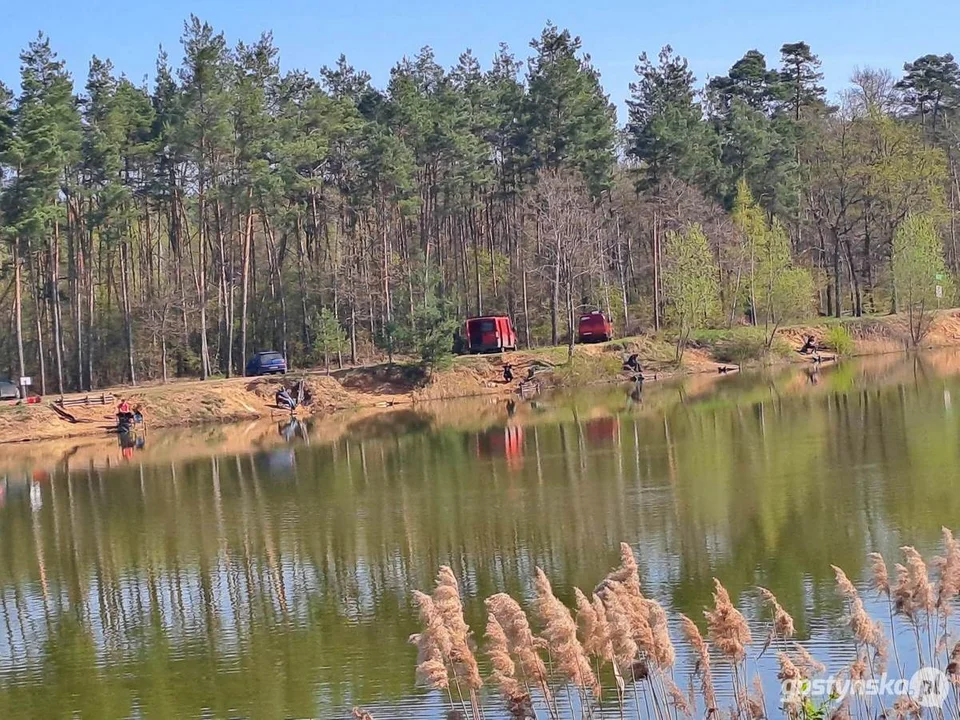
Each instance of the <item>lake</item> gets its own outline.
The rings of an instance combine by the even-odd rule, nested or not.
[[[430,589],[439,564],[450,565],[460,580],[467,620],[480,638],[485,624],[484,597],[505,591],[529,606],[536,566],[545,569],[559,598],[571,605],[574,585],[588,591],[618,562],[620,541],[628,542],[637,554],[644,591],[669,609],[700,620],[717,576],[757,628],[765,622],[755,585],[770,587],[796,621],[798,636],[821,661],[840,665],[854,657],[830,565],[839,565],[866,591],[868,551],[882,551],[892,565],[904,543],[931,555],[938,549],[941,525],[960,527],[960,405],[960,353],[944,351],[917,356],[890,355],[846,363],[817,372],[804,368],[648,384],[639,400],[622,387],[606,386],[526,400],[463,401],[336,418],[301,427],[267,426],[266,441],[220,445],[195,441],[222,431],[201,429],[150,435],[144,449],[102,463],[88,450],[80,463],[62,447],[33,467],[0,471],[0,619],[0,718],[348,717],[354,704],[364,706],[376,719],[444,717],[445,698],[415,686],[416,651],[407,638],[419,629],[411,591]],[[776,695],[774,658],[757,661],[770,697]],[[488,718],[507,716],[493,692],[483,696]],[[677,664],[678,684],[685,688],[689,658],[683,650]],[[190,435],[201,451],[177,453]]]

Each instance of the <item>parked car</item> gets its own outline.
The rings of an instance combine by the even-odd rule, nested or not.
[[[468,319],[465,324],[466,351],[470,353],[501,352],[517,349],[517,337],[510,318],[503,316],[488,316]]]
[[[286,374],[287,370],[287,364],[286,360],[282,354],[276,351],[265,351],[258,353],[251,357],[246,366],[245,374],[248,376],[257,376],[273,374]]]
[[[19,389],[8,377],[0,376],[0,400],[12,400],[19,399]]]
[[[578,333],[578,341],[582,343],[597,342],[605,342],[613,338],[613,333],[612,325],[602,312],[596,311],[582,315],[579,320]]]

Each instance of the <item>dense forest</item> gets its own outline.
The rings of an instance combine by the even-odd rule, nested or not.
[[[508,313],[526,346],[564,342],[575,317],[587,308],[608,311],[620,333],[753,323],[770,329],[805,314],[855,315],[931,305],[934,281],[953,299],[950,279],[958,269],[957,225],[960,202],[960,70],[951,55],[928,55],[905,64],[902,75],[871,69],[858,71],[840,98],[827,99],[818,58],[805,42],[785,43],[775,61],[751,49],[723,75],[698,82],[685,59],[666,46],[656,58],[640,55],[623,125],[578,37],[548,24],[522,60],[502,45],[487,66],[468,50],[450,70],[440,66],[429,48],[397,63],[383,89],[344,58],[314,74],[281,70],[271,35],[232,46],[209,25],[193,17],[185,23],[179,68],[161,50],[151,82],[137,83],[95,56],[82,83],[75,79],[42,34],[22,52],[20,88],[0,90],[0,369],[33,376],[38,390],[51,392],[188,375],[242,374],[247,354],[272,347],[287,354],[293,366],[411,352],[428,337],[446,343],[452,326],[469,314]]]

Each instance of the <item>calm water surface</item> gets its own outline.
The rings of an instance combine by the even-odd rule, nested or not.
[[[823,661],[842,662],[851,656],[833,586],[831,562],[864,581],[866,553],[880,549],[893,560],[901,543],[935,550],[941,525],[960,526],[960,355],[942,353],[914,358],[894,356],[838,366],[813,377],[806,371],[700,378],[648,387],[639,403],[615,386],[509,406],[502,400],[448,404],[338,421],[337,431],[289,432],[273,446],[226,455],[161,461],[137,453],[120,467],[58,465],[30,474],[11,473],[0,488],[0,718],[346,717],[352,705],[364,705],[378,718],[443,717],[443,698],[414,688],[415,650],[406,640],[418,628],[410,590],[430,588],[438,564],[450,564],[461,579],[469,623],[479,632],[484,627],[483,598],[501,590],[528,601],[535,566],[543,567],[561,598],[570,601],[573,587],[591,588],[617,561],[618,542],[628,541],[639,557],[645,590],[672,608],[697,618],[710,599],[711,577],[720,577],[751,619],[760,613],[754,585],[769,586],[796,619],[799,634]],[[489,717],[501,717],[497,698],[488,697]]]

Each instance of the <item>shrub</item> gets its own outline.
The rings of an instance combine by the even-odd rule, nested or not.
[[[740,365],[750,361],[756,361],[762,359],[767,354],[767,340],[762,328],[745,328],[737,331],[732,331],[721,336],[717,341],[713,350],[714,357],[719,361]]]
[[[823,342],[824,346],[839,356],[849,355],[853,353],[855,349],[855,343],[849,331],[843,325],[835,325],[830,327],[825,336]]]

